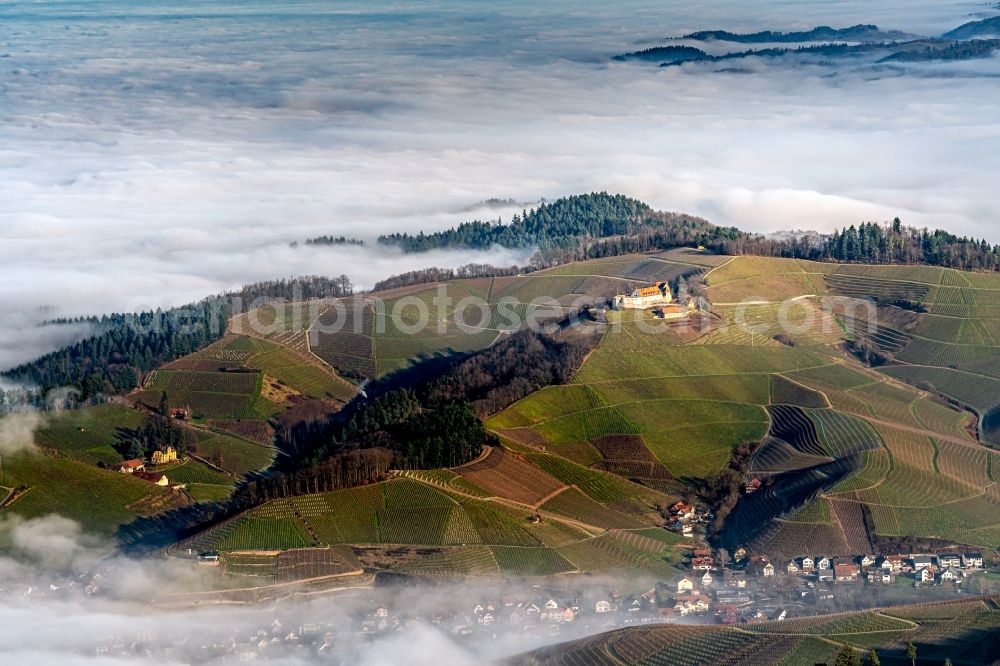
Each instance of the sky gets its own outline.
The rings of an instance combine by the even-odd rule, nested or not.
[[[362,288],[388,275],[421,266],[523,262],[523,253],[465,252],[402,256],[387,249],[290,247],[290,242],[328,233],[371,239],[384,232],[440,229],[474,217],[509,217],[514,211],[475,207],[492,196],[530,203],[586,191],[621,191],[661,209],[687,212],[754,231],[825,230],[861,221],[893,218],[1000,241],[994,213],[999,208],[1000,124],[995,113],[1000,60],[888,69],[798,66],[750,61],[740,73],[611,61],[610,57],[698,29],[785,30],[866,22],[926,35],[939,34],[976,16],[997,13],[984,4],[886,1],[552,2],[248,2],[139,0],[14,2],[0,4],[0,299],[9,315],[0,325],[0,367],[29,359],[86,331],[33,326],[40,319],[177,305],[250,281],[303,274],[348,274]]]

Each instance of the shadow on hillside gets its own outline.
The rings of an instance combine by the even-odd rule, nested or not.
[[[150,516],[142,516],[130,523],[119,528],[116,534],[117,546],[127,554],[141,555],[170,546],[181,540],[188,538],[236,515],[250,508],[242,498],[231,496],[227,500],[203,502],[174,509]],[[260,479],[265,479],[276,473],[273,466],[267,470],[248,473],[238,485],[251,484]]]
[[[751,495],[742,495],[737,504],[726,520],[724,527],[719,536],[719,546],[729,549],[738,548],[761,536],[775,519],[802,506],[819,493],[832,487],[855,472],[861,466],[861,454],[853,454],[834,461],[776,475],[766,482],[764,487]]]
[[[423,355],[412,360],[408,367],[398,369],[370,382],[365,387],[365,392],[371,400],[378,396],[396,389],[415,387],[439,375],[456,363],[470,356],[473,352],[462,352],[448,349],[438,351],[431,355]]]
[[[223,506],[220,502],[196,504],[176,509],[152,516],[141,517],[130,523],[119,528],[116,535],[119,548],[128,555],[144,555],[171,545],[180,540],[187,538],[223,519],[217,514]]]
[[[996,448],[1000,448],[1000,404],[987,411],[983,418],[982,425],[983,437],[989,445]]]
[[[939,642],[930,643],[919,639],[914,640],[918,656],[918,663],[944,663],[945,659],[950,659],[955,664],[991,664],[1000,659],[1000,642],[996,628],[978,628],[961,632],[963,618],[959,617],[956,621],[950,623],[954,628],[955,633],[944,638]],[[879,652],[881,663],[886,664],[911,666],[911,660],[906,657],[905,642],[902,646]]]
[[[137,437],[138,430],[134,428],[130,428],[118,425],[115,429],[115,438],[111,445],[113,449],[126,458],[130,445],[131,441]]]

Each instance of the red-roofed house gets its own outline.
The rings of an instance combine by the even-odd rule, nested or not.
[[[132,459],[121,462],[118,469],[122,473],[130,474],[138,471],[143,471],[145,468],[145,464],[143,460],[139,459]]]
[[[710,607],[710,602],[707,596],[700,594],[691,594],[687,595],[676,595],[674,610],[681,615],[687,615],[691,613],[698,613],[707,612]]]
[[[691,569],[698,571],[708,571],[712,569],[714,565],[714,560],[710,557],[696,557],[691,559]]]
[[[682,519],[688,518],[694,514],[694,506],[688,503],[681,501],[679,501],[670,507],[670,513]]]
[[[860,574],[860,568],[857,564],[851,563],[844,563],[842,564],[834,564],[834,570],[835,580],[839,582],[855,582]]]

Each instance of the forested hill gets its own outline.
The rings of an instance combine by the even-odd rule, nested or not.
[[[939,230],[918,229],[904,226],[898,218],[887,224],[864,223],[839,230],[830,235],[801,237],[788,240],[776,240],[730,227],[720,227],[696,216],[656,211],[643,202],[620,195],[613,195],[602,192],[566,197],[514,216],[510,224],[476,221],[431,234],[394,234],[380,238],[378,242],[397,246],[410,253],[445,248],[487,249],[495,245],[510,248],[538,247],[544,253],[543,263],[572,261],[636,252],[663,250],[685,245],[701,245],[720,254],[775,256],[827,261],[871,263],[929,264],[965,270],[1000,270],[1000,246]]]
[[[44,391],[55,387],[73,387],[83,400],[93,395],[123,393],[135,388],[142,373],[202,348],[223,336],[230,316],[273,299],[297,301],[346,295],[353,292],[353,284],[346,275],[335,278],[315,276],[261,282],[247,285],[238,290],[207,298],[195,304],[163,311],[107,315],[98,321],[99,334],[2,373],[4,377],[35,385]]]
[[[942,230],[918,229],[906,226],[897,218],[888,224],[864,223],[839,230],[819,239],[800,239],[778,243],[779,256],[854,263],[877,264],[924,264],[973,271],[1000,271],[1000,245],[992,245],[985,240],[957,236]],[[745,254],[759,254],[751,250]]]
[[[633,60],[659,62],[661,66],[676,66],[688,63],[718,63],[749,58],[782,58],[788,56],[823,58],[817,62],[831,62],[848,58],[867,58],[871,64],[965,60],[989,57],[1000,48],[1000,40],[979,39],[966,41],[956,41],[937,39],[921,39],[905,42],[865,42],[857,44],[839,43],[823,43],[792,47],[775,47],[728,52],[717,55],[713,55],[692,47],[654,47],[635,52],[618,55],[612,58],[621,61]]]
[[[564,340],[533,331],[523,330],[452,365],[437,376],[404,388],[393,388],[374,397],[358,399],[345,410],[335,414],[316,412],[308,405],[287,412],[278,418],[277,444],[288,455],[283,458],[283,467],[269,477],[241,487],[226,511],[234,511],[272,499],[322,490],[327,491],[383,479],[389,469],[428,469],[459,466],[479,456],[485,445],[498,445],[495,436],[486,431],[480,417],[497,412],[541,388],[567,382],[597,340]]]
[[[897,30],[883,31],[878,26],[869,24],[860,24],[851,27],[837,29],[827,26],[818,26],[807,31],[779,32],[770,30],[751,33],[735,33],[724,30],[716,30],[700,31],[684,35],[681,39],[701,41],[717,40],[738,43],[794,43],[824,41],[842,41],[863,42],[910,39],[912,36]]]
[[[447,230],[430,234],[392,234],[379,237],[378,243],[397,246],[408,252],[418,252],[443,248],[467,248],[484,249],[496,245],[512,249],[536,247],[542,248],[575,245],[581,237],[602,238],[611,236],[635,234],[648,222],[653,211],[646,203],[619,194],[613,195],[603,192],[561,198],[519,215],[515,214],[510,224],[484,221],[471,221]]]
[[[943,37],[950,39],[969,39],[977,37],[1000,37],[1000,16],[982,20],[970,22],[944,34]]]
[[[1000,47],[1000,39],[977,39],[968,41],[960,41],[949,44],[938,44],[932,43],[922,48],[901,51],[885,57],[880,62],[886,63],[897,62],[922,62],[967,60],[991,57]]]

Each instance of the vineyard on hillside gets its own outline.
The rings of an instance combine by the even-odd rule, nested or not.
[[[916,646],[920,662],[937,663],[949,659],[957,666],[970,666],[993,662],[1000,657],[1000,647],[988,637],[1000,630],[1000,613],[988,598],[926,606],[902,607],[879,612],[866,611],[755,624],[737,628],[674,624],[632,627],[541,649],[513,659],[512,664],[526,665],[539,662],[570,666],[579,664],[608,663],[608,655],[623,663],[656,666],[694,663],[722,666],[726,664],[783,664],[832,663],[841,644],[857,649],[859,656],[872,648],[876,649],[883,663],[909,663],[905,649],[910,641]]]

